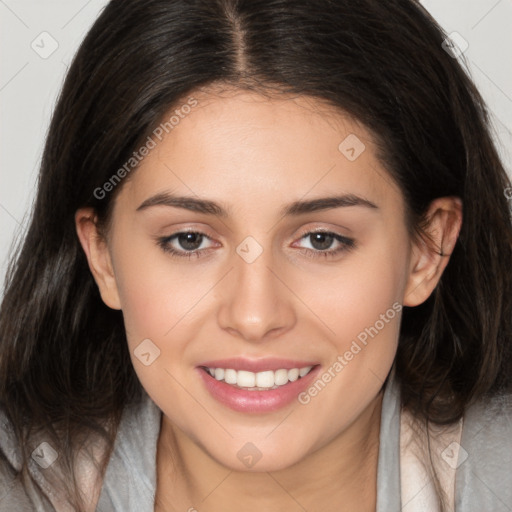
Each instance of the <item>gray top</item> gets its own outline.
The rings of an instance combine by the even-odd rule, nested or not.
[[[455,494],[455,511],[460,512],[512,512],[512,396],[503,396],[485,404],[479,403],[468,409],[463,426],[461,444],[467,454],[467,459],[456,469]],[[145,392],[142,404],[125,408],[113,454],[108,465],[97,508],[97,512],[153,512],[156,483],[156,451],[162,413]],[[381,422],[377,485],[377,512],[399,512],[405,504],[401,504],[400,491],[400,400],[398,385],[391,375],[384,392]],[[0,512],[55,511],[49,501],[37,504],[31,502],[29,495],[14,479],[15,471],[19,466],[17,450],[10,438],[10,432],[3,413],[0,408]],[[31,460],[31,472],[41,482],[43,469]]]

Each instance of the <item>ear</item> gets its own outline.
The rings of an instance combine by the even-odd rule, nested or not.
[[[97,216],[93,208],[81,208],[75,214],[75,223],[77,234],[88,261],[89,267],[99,289],[103,302],[112,309],[121,309],[120,301],[109,249],[105,237],[99,232],[97,220]]]
[[[453,251],[462,225],[462,201],[457,197],[443,197],[435,200],[431,203],[426,214],[427,220],[425,230],[430,240],[420,237],[420,240],[413,242],[412,257],[410,261],[409,273],[405,291],[403,305],[412,307],[423,303],[431,294],[437,285]]]

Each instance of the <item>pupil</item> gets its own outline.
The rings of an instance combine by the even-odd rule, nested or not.
[[[322,233],[316,233],[312,235],[312,244],[316,249],[321,250],[329,249],[333,241],[333,235]]]
[[[198,248],[201,244],[202,240],[202,235],[195,233],[184,233],[179,235],[178,239],[180,244],[183,249],[188,250],[194,250]]]

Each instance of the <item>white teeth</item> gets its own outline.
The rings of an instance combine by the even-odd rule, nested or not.
[[[264,371],[262,372],[258,372],[256,375],[256,386],[259,387],[265,387],[270,388],[274,386],[275,384],[274,375],[274,371]]]
[[[280,369],[274,372],[274,379],[275,385],[281,386],[288,383],[289,379],[288,378],[288,370],[284,369]]]
[[[254,387],[256,383],[256,375],[252,372],[240,370],[237,373],[237,385],[241,387]]]
[[[214,368],[212,367],[207,368],[208,373],[217,380],[226,382],[225,383],[249,390],[262,390],[275,389],[280,386],[286,385],[289,382],[293,382],[309,373],[313,367],[308,365],[308,367],[288,369],[281,369],[274,371],[269,370],[256,373],[244,370],[237,371],[233,369]]]
[[[288,377],[289,381],[293,382],[299,378],[299,374],[300,370],[296,368],[293,369],[289,370],[288,371]]]
[[[312,366],[307,366],[309,367],[301,368],[299,371],[299,376],[302,377],[303,377],[311,370]]]
[[[225,369],[224,381],[228,384],[237,384],[237,374],[236,370],[232,369]]]

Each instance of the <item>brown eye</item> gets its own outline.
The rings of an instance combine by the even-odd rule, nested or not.
[[[191,258],[192,256],[199,257],[202,252],[206,251],[209,247],[201,247],[204,241],[210,238],[205,234],[200,232],[190,231],[179,232],[167,237],[159,238],[157,242],[164,252],[167,252],[174,256]]]
[[[355,240],[343,236],[335,233],[324,231],[317,231],[305,233],[300,240],[309,240],[310,247],[302,247],[304,253],[310,257],[332,257],[344,252],[348,251],[356,247]],[[334,242],[338,246],[333,249],[332,247]]]
[[[334,240],[334,236],[332,234],[320,232],[321,233],[313,233],[309,235],[312,245],[315,249],[320,250],[326,250],[330,248]]]
[[[174,236],[182,249],[189,251],[197,250],[200,246],[203,240],[203,235],[199,233],[193,232],[189,232],[185,233],[180,233]]]

